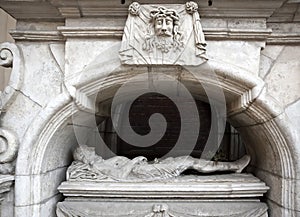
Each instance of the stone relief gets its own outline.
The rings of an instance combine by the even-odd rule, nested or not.
[[[129,7],[129,15],[124,30],[121,49],[120,50],[120,57],[123,64],[167,64],[190,65],[199,65],[207,60],[205,53],[206,49],[206,43],[202,28],[198,11],[198,5],[194,2],[188,2],[184,5],[161,5],[157,6],[153,5],[141,5],[134,1]]]
[[[209,173],[221,171],[227,171],[239,173],[250,163],[250,156],[246,155],[242,158],[234,162],[217,162],[194,158],[190,156],[170,157],[162,160],[156,159],[152,162],[148,162],[146,158],[141,156],[135,158],[131,160],[122,156],[116,156],[105,160],[100,156],[97,155],[93,147],[89,147],[85,145],[80,145],[74,152],[74,161],[67,171],[67,180],[86,181],[86,180],[103,181],[143,181],[162,180],[174,178],[181,176],[183,172],[189,169],[195,170],[201,173]]]
[[[149,52],[153,52],[154,48],[158,49],[163,53],[168,53],[172,48],[175,52],[176,49],[180,50],[183,47],[182,34],[179,30],[179,15],[177,11],[160,6],[156,9],[150,11],[151,23],[148,27],[148,30],[145,37],[145,41],[143,44],[143,49]]]
[[[172,207],[165,203],[158,203],[151,206],[151,203],[147,203],[146,207],[139,208],[139,206],[132,207],[124,205],[122,208],[122,214],[114,214],[107,212],[103,212],[107,207],[99,208],[99,202],[94,202],[94,204],[91,202],[79,202],[70,201],[66,202],[58,203],[56,212],[58,217],[105,217],[109,216],[114,217],[175,217],[208,217],[206,216],[215,217],[267,217],[267,209],[266,205],[262,204],[257,204],[252,207],[250,206],[246,208],[243,206],[241,206],[239,211],[233,211],[222,214],[207,214],[206,212],[196,211],[192,209],[184,209],[183,207],[174,205]],[[214,209],[214,207],[212,206],[209,208]],[[219,204],[219,206],[223,206],[223,204]],[[197,210],[201,210],[201,206]],[[106,206],[103,203],[102,206]]]
[[[0,91],[0,114],[8,108],[12,103],[15,99],[17,94],[20,89],[23,82],[23,63],[20,49],[13,43],[6,42],[1,44],[0,45],[0,66],[7,67],[12,67],[12,69],[9,82],[7,86],[5,87],[4,92]]]
[[[153,206],[152,213],[149,214],[143,217],[176,217],[176,215],[175,215],[171,213],[170,213],[168,205],[164,204],[156,204]]]

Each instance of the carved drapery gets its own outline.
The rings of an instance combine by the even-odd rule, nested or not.
[[[206,44],[200,21],[200,17],[198,11],[198,5],[194,2],[188,2],[184,5],[175,4],[171,5],[141,5],[134,1],[129,7],[129,15],[124,30],[120,52],[120,58],[123,64],[145,64],[149,65],[156,64],[198,65],[199,65],[206,61],[205,48]]]

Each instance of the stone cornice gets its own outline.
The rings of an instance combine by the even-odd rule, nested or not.
[[[119,1],[73,0],[60,0],[38,1],[33,1],[17,0],[13,1],[7,0],[0,0],[0,7],[17,19],[24,19],[61,20],[65,18],[74,17],[126,17],[128,12],[127,11],[130,2],[126,1],[124,5]],[[208,6],[207,1],[199,1],[200,15],[203,17],[238,17],[243,18],[247,17],[251,18],[258,17],[269,17],[275,10],[281,6],[284,1],[282,0],[263,0],[265,1],[257,0],[250,1],[242,0],[238,1],[230,0],[224,1],[214,1],[212,6]],[[179,0],[166,0],[162,1],[152,0],[139,0],[139,4],[182,4],[183,2]]]
[[[212,28],[210,29],[204,29],[204,33],[207,39],[210,40],[215,40],[213,39],[220,40],[234,40],[238,39],[247,40],[264,40],[271,34],[272,30],[270,29],[254,29],[250,30],[242,29],[222,28]]]
[[[64,41],[68,38],[121,38],[123,34],[124,27],[68,27],[62,26],[58,27],[58,31],[32,31],[16,30],[9,32],[15,40],[40,41]],[[207,40],[256,40],[260,41],[262,40],[266,40],[268,44],[300,44],[300,34],[296,33],[272,33],[272,29],[259,29],[253,30],[226,28],[205,28],[204,31]]]
[[[64,38],[59,31],[44,31],[40,30],[36,31],[20,30],[12,30],[14,31],[10,31],[11,36],[16,40],[36,41],[61,41],[65,40]]]
[[[113,38],[121,38],[123,34],[124,27],[64,27],[58,27],[58,31],[28,31],[16,30],[9,32],[15,40],[54,41],[61,41],[66,39],[64,38],[98,38],[102,37]],[[271,29],[263,30],[252,30],[236,29],[214,28],[208,28],[203,30],[208,40],[211,39],[228,40],[232,39],[255,40],[262,40],[266,39],[271,32]]]
[[[294,44],[300,44],[300,33],[272,33],[267,39],[267,44],[277,45]]]
[[[180,181],[180,177],[176,182],[169,181],[164,183],[158,182],[145,183],[141,182],[107,182],[79,181],[71,181],[63,182],[57,189],[67,197],[75,197],[82,196],[86,197],[125,198],[182,198],[186,199],[217,198],[233,198],[235,197],[242,198],[261,197],[269,188],[262,182],[250,174],[235,174],[228,176],[217,176],[213,177],[205,176],[198,178],[197,181]],[[218,180],[218,184],[216,185],[216,180]]]
[[[275,9],[248,9],[244,8],[242,9],[238,8],[234,9],[226,8],[218,9],[220,8],[214,8],[206,7],[200,9],[199,12],[202,18],[213,18],[217,17],[218,18],[267,18],[271,16]],[[106,17],[113,18],[115,17],[126,18],[128,14],[127,8],[113,7],[93,8],[87,7],[80,9],[76,7],[60,7],[59,10],[62,16],[66,18],[83,17],[87,18],[90,17]]]
[[[68,27],[62,26],[64,27],[58,27],[58,29],[64,37],[85,37],[89,38],[90,37],[94,38],[103,37],[113,38],[118,37],[116,38],[121,38],[123,34],[124,27]]]

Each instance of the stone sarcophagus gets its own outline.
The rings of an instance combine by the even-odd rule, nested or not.
[[[62,183],[58,189],[67,199],[57,204],[57,216],[62,217],[86,216],[113,217],[123,216],[150,217],[164,216],[168,217],[219,216],[252,217],[267,216],[267,206],[258,199],[269,189],[266,185],[252,175],[240,173],[249,162],[250,158],[246,156],[235,162],[229,163],[208,161],[185,156],[149,162],[143,157],[137,157],[131,160],[125,157],[118,156],[105,160],[94,153],[93,149],[86,146],[79,146],[74,153],[74,161],[67,171],[67,181]],[[231,171],[236,173],[217,175],[202,175],[206,173],[217,172]],[[187,169],[192,169],[202,174],[192,175],[182,175]]]
[[[109,216],[116,217],[157,217],[161,216],[172,217],[208,217],[226,216],[243,217],[267,217],[267,206],[257,198],[261,196],[267,191],[268,187],[261,181],[249,174],[235,174],[231,175],[219,175],[205,176],[195,179],[195,177],[187,177],[180,180],[167,180],[159,182],[139,182],[135,183],[121,182],[83,182],[69,181],[65,182],[59,187],[59,191],[66,197],[65,201],[57,204],[57,215],[60,217],[83,217],[94,216],[105,217]]]

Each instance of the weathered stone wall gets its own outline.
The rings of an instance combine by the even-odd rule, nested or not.
[[[126,8],[117,9],[112,16],[110,11],[102,5],[95,9],[94,5],[89,7],[83,4],[81,9],[61,5],[51,6],[48,12],[45,8],[50,2],[43,2],[42,9],[26,15],[33,20],[23,20],[24,14],[20,15],[16,29],[13,34],[20,53],[19,59],[24,66],[16,73],[22,77],[22,83],[12,101],[1,115],[1,125],[15,133],[20,145],[17,161],[15,180],[15,216],[54,216],[56,202],[62,199],[56,188],[65,178],[65,171],[71,160],[71,150],[80,142],[73,128],[79,128],[82,133],[95,130],[89,123],[89,119],[82,121],[87,122],[74,127],[74,119],[81,112],[85,111],[90,102],[86,95],[94,97],[100,103],[112,97],[116,89],[134,75],[148,71],[148,67],[121,67],[115,72],[108,74],[118,63],[118,52],[127,12]],[[208,76],[204,81],[223,89],[228,105],[228,117],[233,126],[240,131],[250,153],[253,157],[252,168],[255,174],[272,188],[267,195],[271,216],[294,216],[300,213],[300,184],[299,145],[300,113],[300,91],[299,62],[300,56],[299,29],[288,29],[284,31],[294,31],[292,43],[289,36],[280,35],[281,41],[275,43],[271,37],[275,37],[266,24],[266,17],[271,16],[276,7],[280,7],[282,1],[256,1],[257,8],[253,9],[254,4],[221,1],[217,3],[211,11],[204,6],[202,21],[208,44],[207,51],[211,68],[219,77],[220,81],[217,85]],[[190,84],[189,88],[200,94],[204,94],[193,85],[193,80],[179,70],[162,68],[157,70],[175,76],[180,75],[182,80]],[[33,3],[28,3],[24,10],[32,7]],[[231,11],[232,7],[240,7],[240,9]],[[101,90],[99,98],[94,96]],[[18,11],[10,12],[18,15]],[[275,33],[279,29],[273,28]],[[111,57],[115,61],[110,63]]]

